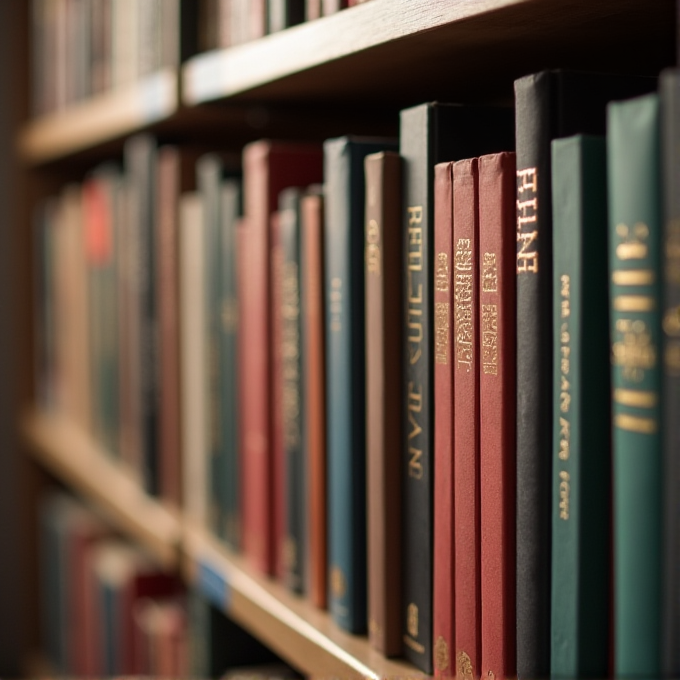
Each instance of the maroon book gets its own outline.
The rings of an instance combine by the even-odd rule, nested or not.
[[[493,676],[498,680],[516,677],[515,596],[515,463],[516,433],[515,328],[516,233],[515,216],[515,153],[500,153],[479,158],[479,216],[480,432],[480,473],[485,485],[481,501],[481,619],[482,653],[480,672],[482,677]]]
[[[434,530],[433,627],[433,664],[435,675],[449,677],[455,674],[455,660],[452,656],[455,646],[454,613],[455,594],[454,571],[454,451],[453,428],[454,406],[453,381],[454,376],[453,309],[453,162],[436,164],[434,182],[434,325],[435,350],[434,379],[434,463],[435,467],[434,484]]]
[[[321,146],[263,141],[253,142],[245,147],[243,157],[245,218],[242,235],[247,265],[239,268],[241,316],[240,321],[241,374],[240,382],[241,432],[241,458],[243,474],[242,512],[243,516],[243,545],[245,554],[258,569],[267,574],[275,572],[275,548],[273,482],[273,446],[274,434],[272,374],[273,346],[271,339],[271,306],[272,294],[270,220],[277,207],[279,191],[290,186],[305,186],[322,180],[322,153]]]
[[[455,336],[454,355],[454,472],[455,617],[456,672],[458,676],[471,679],[479,676],[481,648],[480,621],[481,601],[480,578],[480,538],[479,413],[479,377],[478,372],[479,350],[478,303],[478,190],[477,159],[457,161],[453,167],[453,195],[454,215],[453,238],[454,332]]]

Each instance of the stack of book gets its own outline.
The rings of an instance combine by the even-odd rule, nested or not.
[[[663,73],[659,95],[655,79],[547,71],[516,80],[516,109],[424,103],[401,112],[400,140],[341,137],[319,145],[263,140],[246,145],[240,165],[232,157],[161,146],[145,135],[128,141],[123,170],[106,165],[43,206],[38,219],[40,373],[43,404],[79,421],[135,472],[149,491],[183,505],[186,516],[245,553],[256,568],[329,610],[339,627],[368,636],[385,655],[404,655],[425,672],[472,677],[649,675],[680,672],[674,641],[680,623],[676,475],[677,277],[678,74]]]

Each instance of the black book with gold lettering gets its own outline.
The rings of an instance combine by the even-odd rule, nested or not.
[[[513,149],[513,113],[511,109],[483,107],[468,107],[446,104],[426,103],[401,111],[400,152],[403,158],[403,197],[405,326],[404,339],[404,395],[405,423],[402,476],[403,482],[403,577],[404,589],[402,601],[405,656],[426,673],[432,673],[433,525],[434,398],[432,337],[433,327],[433,287],[432,278],[434,213],[433,208],[434,164]]]
[[[516,520],[517,540],[517,675],[523,677],[547,677],[550,672],[550,616],[552,448],[552,252],[551,139],[578,134],[602,135],[605,131],[605,106],[611,100],[633,96],[655,89],[655,79],[562,71],[544,71],[515,81],[517,176],[517,514]]]

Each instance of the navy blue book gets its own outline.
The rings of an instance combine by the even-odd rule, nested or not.
[[[366,488],[364,298],[364,199],[365,195],[364,156],[386,150],[397,150],[396,142],[343,137],[326,141],[324,145],[325,210],[325,267],[327,350],[327,436],[329,607],[334,620],[343,628],[353,633],[365,633],[367,628]]]

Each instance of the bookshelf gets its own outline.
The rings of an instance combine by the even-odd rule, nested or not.
[[[32,194],[39,194],[46,170],[52,183],[74,159],[119,154],[125,137],[148,128],[171,141],[204,141],[218,131],[236,147],[263,136],[319,139],[349,131],[392,134],[396,131],[396,113],[402,106],[427,100],[510,101],[514,77],[543,68],[556,66],[653,74],[673,61],[675,4],[672,0],[551,0],[372,0],[366,4],[236,47],[195,56],[177,70],[165,69],[132,86],[85,101],[65,111],[24,123],[16,147]],[[326,676],[419,677],[419,673],[406,662],[387,660],[370,647],[366,639],[344,633],[322,612],[269,579],[255,575],[241,557],[231,553],[206,531],[187,524],[179,513],[146,496],[132,477],[123,472],[91,437],[63,418],[39,411],[24,403],[19,431],[33,461],[103,510],[117,530],[148,548],[165,566],[176,567],[217,606],[300,671]],[[30,283],[21,280],[27,300]]]

